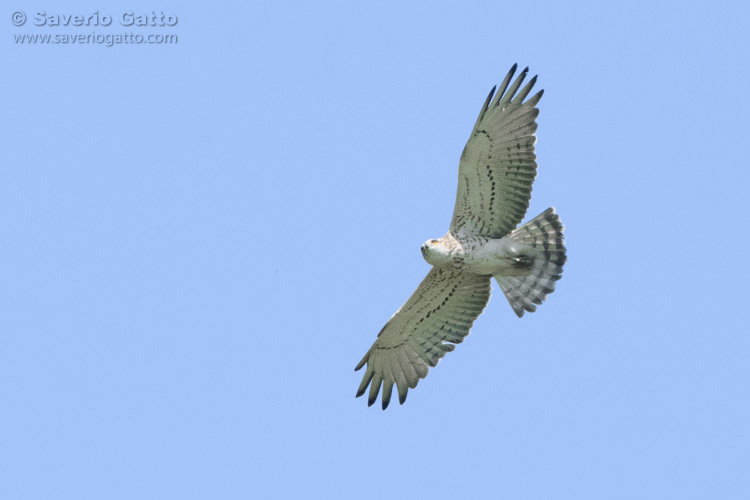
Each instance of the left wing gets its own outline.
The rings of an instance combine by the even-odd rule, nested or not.
[[[457,236],[483,236],[491,238],[499,238],[509,233],[521,222],[528,208],[533,181],[536,175],[535,134],[537,127],[535,120],[539,112],[535,107],[541,98],[544,91],[539,92],[523,103],[536,81],[536,75],[518,92],[528,70],[524,69],[512,85],[508,87],[517,67],[515,64],[502,83],[493,101],[494,87],[486,99],[471,135],[462,154],[459,167],[458,191],[450,232]]]
[[[357,397],[362,396],[371,382],[368,400],[368,407],[375,403],[382,383],[383,388],[382,408],[387,409],[395,382],[401,405],[406,399],[408,388],[415,388],[419,380],[427,375],[429,367],[434,367],[445,354],[451,351],[467,336],[474,321],[481,313],[489,300],[490,292],[490,277],[470,274],[451,268],[432,268],[417,290],[384,326],[375,342],[357,366],[355,372],[367,364],[367,368],[357,392]]]

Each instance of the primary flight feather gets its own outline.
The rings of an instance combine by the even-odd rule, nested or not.
[[[368,406],[375,402],[382,386],[382,409],[387,408],[395,384],[402,405],[410,388],[414,388],[440,360],[468,335],[473,323],[486,306],[490,296],[490,279],[494,276],[516,314],[521,317],[525,311],[533,312],[554,289],[566,259],[562,225],[554,209],[550,208],[522,226],[518,227],[528,208],[532,186],[536,173],[535,138],[537,105],[542,96],[542,90],[527,99],[536,81],[536,75],[521,88],[529,69],[524,69],[512,83],[517,66],[513,65],[497,91],[493,88],[483,106],[460,160],[458,186],[453,217],[447,234],[441,238],[429,240],[420,248],[424,257],[433,267],[414,293],[386,324],[355,370],[367,366],[356,396],[363,396],[369,385]]]

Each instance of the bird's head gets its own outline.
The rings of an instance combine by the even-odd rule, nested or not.
[[[457,250],[460,250],[460,246],[456,240],[452,237],[445,236],[439,239],[431,239],[426,241],[421,247],[421,251],[425,260],[430,264],[434,266],[440,266],[453,265]]]

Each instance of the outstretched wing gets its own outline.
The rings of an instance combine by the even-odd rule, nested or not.
[[[533,181],[536,175],[535,134],[537,127],[535,120],[539,112],[535,107],[543,95],[542,90],[523,103],[536,81],[536,75],[518,92],[529,68],[524,69],[509,88],[510,82],[518,66],[514,65],[502,83],[493,101],[494,87],[483,106],[460,160],[457,197],[450,231],[457,236],[480,236],[499,238],[509,233],[521,222],[528,208]]]
[[[487,304],[490,294],[490,277],[468,274],[455,269],[433,268],[414,293],[384,326],[375,342],[357,366],[355,371],[368,364],[356,397],[362,396],[370,383],[368,403],[370,407],[376,400],[382,383],[383,386],[382,408],[388,407],[394,383],[396,384],[401,405],[406,399],[408,388],[415,388],[419,380],[427,375],[429,367],[434,367],[443,356],[454,349],[469,333],[471,326]]]

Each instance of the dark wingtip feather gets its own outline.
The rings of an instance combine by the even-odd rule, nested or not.
[[[486,100],[481,109],[478,117],[475,124],[475,129],[482,120],[489,107],[496,90],[496,86],[493,86]]]
[[[358,371],[359,370],[364,366],[367,361],[369,356],[369,352],[368,352],[357,365],[354,370],[354,371]]]
[[[520,105],[523,101],[528,95],[531,91],[537,80],[538,76],[539,75],[535,75],[534,77],[529,80],[525,86],[521,90],[514,99],[514,101],[518,102]],[[533,97],[532,100],[526,102],[533,102]]]
[[[492,87],[492,88],[488,95],[484,104],[481,111],[479,120],[480,122],[489,107],[493,97],[496,91],[497,86],[496,85]]]
[[[403,396],[400,392],[399,395],[399,402],[402,406],[403,405],[407,398],[408,391],[404,391]]]
[[[515,95],[517,91],[517,90],[526,78],[528,74],[529,70],[529,69],[528,65],[524,70],[520,72],[517,78],[517,83],[514,82],[513,88],[514,86],[515,88],[514,92],[513,90],[513,95]]]
[[[362,396],[370,383],[374,375],[374,370],[369,370],[365,372],[365,373],[356,394],[356,398]]]
[[[509,72],[503,81],[500,87],[500,90],[496,99],[495,105],[505,107],[513,100],[517,92],[527,75],[529,69],[527,66],[521,73],[520,72],[512,84],[510,83],[514,75],[514,71]],[[515,68],[518,65],[514,65]]]
[[[383,380],[382,376],[378,375],[378,377],[371,382],[369,395],[368,398],[368,406],[372,406],[376,402],[380,389]]]
[[[538,75],[534,75],[529,81],[527,84],[528,88],[529,86],[529,92],[531,89],[536,83],[538,79]]]

